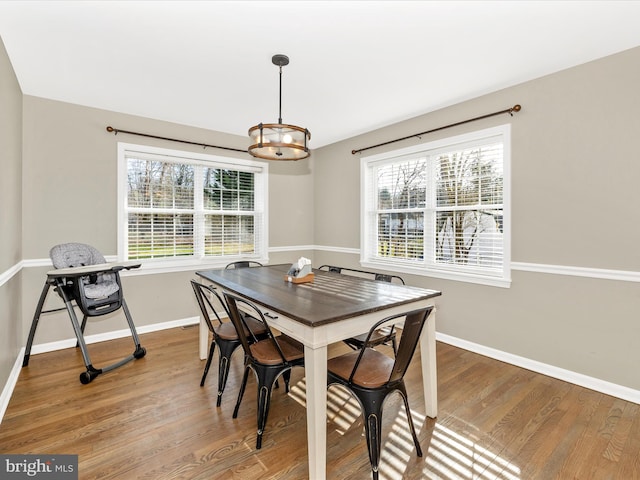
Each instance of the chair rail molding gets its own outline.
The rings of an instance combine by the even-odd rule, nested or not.
[[[0,274],[0,287],[1,287],[10,280],[15,275],[21,271],[24,266],[24,260],[19,262]]]
[[[518,262],[512,262],[511,265],[512,270],[538,273],[584,277],[611,280],[634,282],[640,282],[640,272],[632,271],[582,267],[542,264]]]
[[[522,262],[511,262],[511,269],[515,271],[581,277],[630,282],[640,282],[640,271],[621,270],[534,263]],[[360,255],[360,248],[337,247],[320,245],[298,245],[296,246],[286,246],[272,247],[268,249],[269,253],[309,250],[346,254]],[[23,268],[53,266],[49,258],[44,259],[25,259],[0,274],[0,287],[8,281]],[[133,276],[187,270],[201,269],[200,265],[192,268],[186,266],[166,267],[162,269],[143,269],[123,273],[123,276]],[[105,256],[108,263],[117,261],[117,255]]]

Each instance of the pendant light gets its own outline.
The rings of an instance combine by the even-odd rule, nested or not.
[[[282,67],[289,64],[289,58],[282,54],[272,56],[272,63],[279,67],[280,84],[279,101],[279,114],[278,123],[274,124],[261,123],[248,129],[251,143],[248,149],[249,153],[255,157],[268,160],[296,161],[310,156],[310,151],[306,142],[312,138],[308,129],[296,126],[282,123]]]

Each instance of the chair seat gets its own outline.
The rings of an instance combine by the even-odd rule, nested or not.
[[[356,385],[366,388],[376,388],[386,384],[389,380],[391,372],[395,363],[394,359],[371,348],[367,348],[363,355],[358,369],[352,381]],[[328,360],[328,369],[330,373],[341,378],[347,383],[360,353],[359,351],[354,351]]]
[[[238,336],[235,328],[231,322],[225,322],[220,325],[215,327],[214,330],[217,337],[223,340],[230,340],[228,341],[238,340]]]
[[[262,340],[249,346],[255,360],[265,365],[277,365],[282,363],[282,358],[271,340]],[[304,358],[304,348],[301,343],[285,335],[281,335],[276,338],[285,359],[290,362]]]
[[[371,337],[369,340],[369,346],[378,345],[390,341],[392,333],[388,329],[384,330],[380,329],[372,332]],[[354,344],[359,345],[363,345],[367,338],[368,333],[363,333],[365,334],[358,335],[345,340],[346,343]]]
[[[237,332],[234,326],[231,322],[223,322],[221,325],[214,327],[215,333],[217,337],[223,340],[230,340],[228,341],[238,340]],[[266,333],[264,326],[262,323],[250,316],[245,316],[247,325],[251,330],[255,336],[260,336]],[[248,337],[249,332],[246,332]]]
[[[253,333],[256,336],[260,336],[266,334],[266,329],[263,323],[253,317],[249,315],[243,315],[244,318],[248,327]],[[250,332],[244,332],[248,335]]]
[[[93,299],[99,299],[103,298],[108,297],[119,291],[119,287],[117,281],[113,280],[106,280],[108,281],[99,282],[91,284],[91,283],[84,285],[84,292],[87,297]]]

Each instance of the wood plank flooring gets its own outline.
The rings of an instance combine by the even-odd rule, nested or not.
[[[217,353],[204,388],[198,385],[205,364],[198,359],[198,330],[193,326],[140,335],[148,356],[100,376],[89,385],[82,385],[77,378],[84,369],[80,350],[71,349],[32,356],[29,367],[23,368],[0,428],[0,453],[79,454],[79,479],[102,479],[293,479],[307,479],[307,451],[303,369],[293,370],[291,394],[285,394],[283,388],[275,390],[262,450],[255,451],[256,407],[254,378],[250,378],[238,419],[231,419],[242,371],[242,355],[239,349],[233,357],[229,381],[220,409],[216,407]],[[640,479],[640,406],[443,344],[437,343],[439,414],[437,420],[425,418],[419,364],[416,356],[407,377],[410,404],[425,456],[418,458],[407,430],[404,410],[397,395],[389,398],[384,409],[381,479],[497,479],[501,480],[598,479]],[[371,478],[361,417],[357,403],[341,389],[329,389],[327,437],[327,472],[330,480]],[[124,357],[133,350],[131,338],[89,345],[94,366],[100,367]],[[338,344],[330,349],[330,356],[345,350]]]

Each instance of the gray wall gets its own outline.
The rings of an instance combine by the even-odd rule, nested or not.
[[[507,289],[415,276],[409,277],[412,284],[443,290],[438,312],[438,331],[464,340],[635,389],[640,389],[640,376],[636,367],[640,362],[640,284],[636,283],[640,270],[640,224],[638,220],[640,165],[638,140],[640,132],[640,47],[472,100],[315,151],[315,244],[355,249],[359,248],[360,157],[350,151],[521,104],[523,110],[512,117],[503,115],[365,152],[370,154],[504,123],[512,124],[512,260],[514,264],[512,287]],[[558,266],[635,272],[636,282],[630,282],[552,274]],[[357,264],[358,255],[321,253],[315,256],[319,263]],[[526,272],[531,263],[542,267],[543,273]],[[328,184],[334,194],[327,196]]]
[[[19,272],[20,263],[23,257],[21,246],[22,234],[22,213],[21,208],[22,186],[21,156],[22,152],[22,93],[9,60],[3,43],[0,38],[0,219],[0,274],[4,280],[0,284],[0,391],[8,378],[19,350],[23,343],[22,334],[20,327],[22,312],[20,308],[21,288],[21,276]],[[15,275],[10,275],[14,271],[18,271]]]
[[[26,180],[23,201],[24,234],[23,245],[24,258],[41,260],[48,259],[49,249],[56,244],[74,241],[92,244],[106,256],[117,255],[117,142],[124,142],[197,152],[202,153],[202,147],[120,133],[116,135],[105,130],[108,125],[124,130],[150,133],[154,135],[235,148],[246,148],[247,138],[24,95],[24,136],[23,175]],[[269,165],[269,243],[271,247],[313,244],[313,220],[308,213],[312,210],[312,182],[310,160],[293,163]],[[136,325],[142,326],[197,316],[197,308],[188,280],[194,272],[123,276],[124,291]],[[25,315],[22,332],[26,339],[32,315],[44,281],[47,267],[25,268],[23,303]],[[51,342],[73,337],[73,332],[65,312],[47,315],[47,322],[38,327],[36,343]],[[93,320],[87,333],[100,333],[126,328],[122,315],[118,313]],[[208,148],[205,152],[241,158],[251,158],[246,154]],[[46,303],[50,307],[59,306],[59,299],[50,294]],[[287,262],[297,258],[297,253],[285,256]],[[277,252],[270,262],[278,259]]]
[[[358,265],[360,184],[358,156],[351,155],[351,150],[520,104],[522,112],[451,129],[429,137],[434,139],[507,122],[512,122],[512,151],[513,283],[509,290],[419,276],[405,276],[409,283],[443,290],[438,313],[438,331],[458,338],[638,390],[640,379],[634,366],[640,362],[640,333],[637,318],[640,296],[638,283],[554,274],[554,266],[640,272],[640,259],[633,247],[640,241],[636,207],[639,203],[637,147],[640,73],[640,47],[316,150],[308,161],[270,163],[270,212],[269,239],[271,263],[291,262],[304,254],[315,262]],[[22,95],[12,73],[7,74],[7,55],[0,51],[0,95],[13,107],[0,113],[0,120],[11,128],[1,130],[3,173],[12,172],[10,181],[3,174],[0,211],[11,227],[0,232],[0,272],[21,261],[46,259],[52,244],[80,240],[94,245],[106,255],[116,255],[116,143],[120,141],[202,152],[200,147],[107,133],[105,126],[240,148],[246,147],[246,138]],[[125,293],[138,326],[195,316],[197,312],[187,281],[192,271],[124,277]],[[10,332],[9,354],[0,361],[0,384],[7,379],[7,370],[24,342],[47,267],[26,267],[0,288],[0,328]],[[68,339],[74,334],[63,315],[40,326],[36,343]],[[91,333],[125,328],[120,318],[106,318],[91,325]],[[526,272],[528,264],[544,265],[543,273]]]

